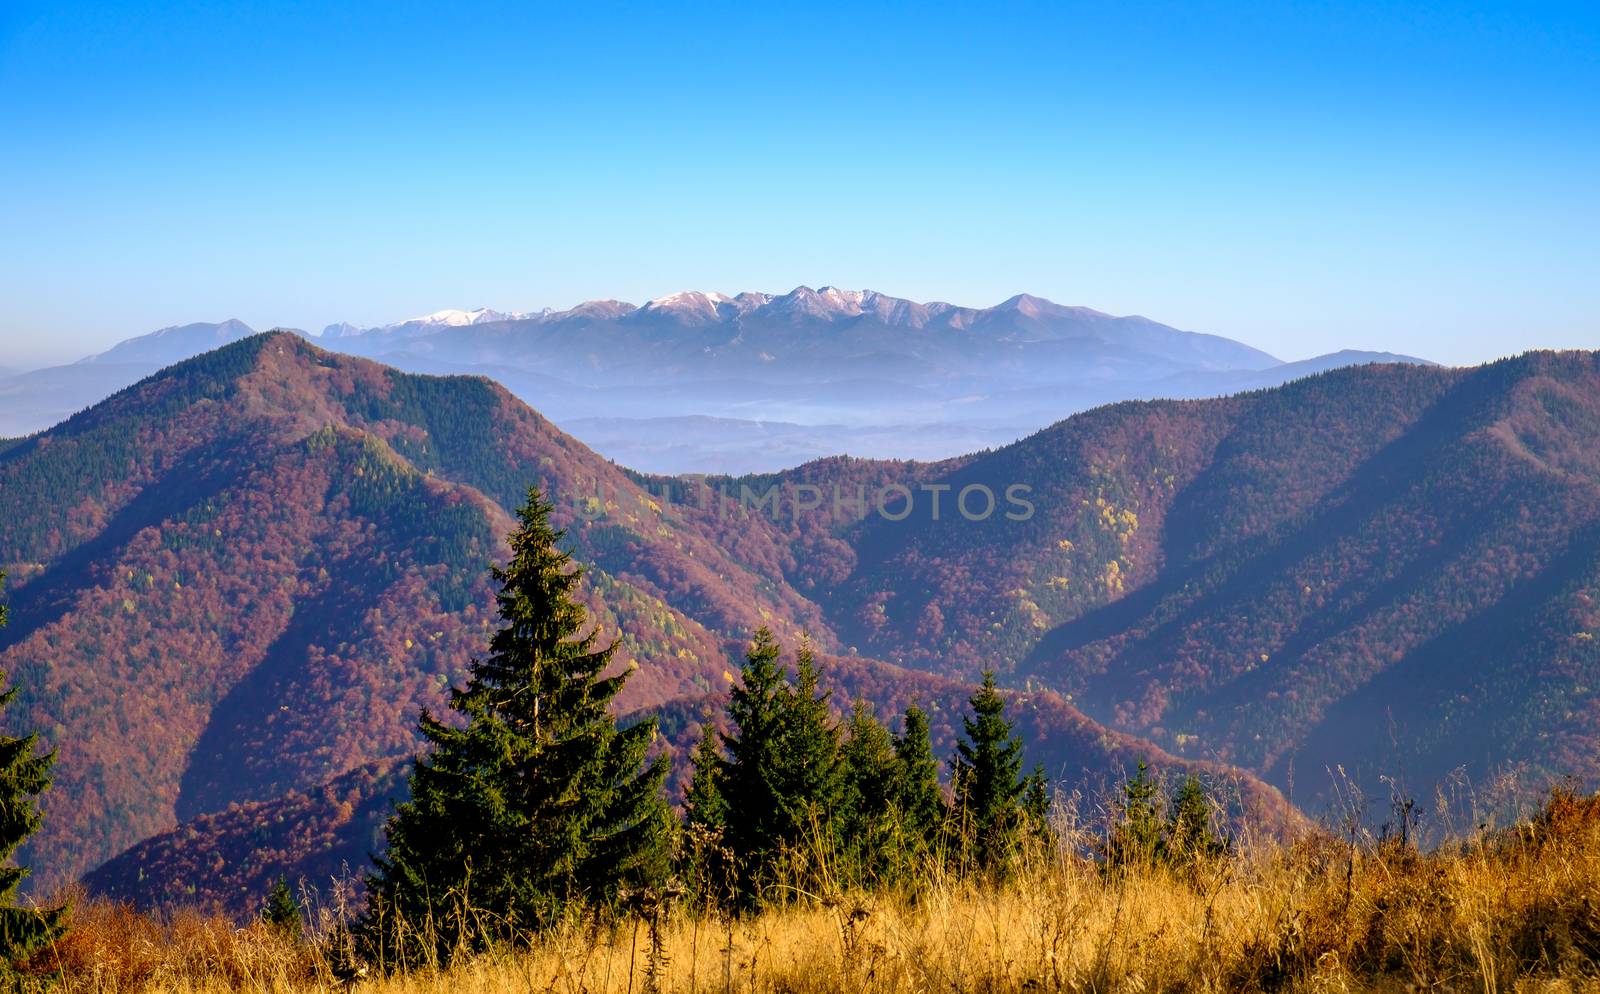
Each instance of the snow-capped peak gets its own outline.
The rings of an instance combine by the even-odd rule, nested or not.
[[[714,309],[717,304],[730,302],[732,298],[718,292],[681,291],[672,294],[650,300],[645,306],[649,308],[661,310],[699,310]]]
[[[743,308],[738,299],[717,292],[682,291],[650,300],[637,313],[641,315],[658,314],[672,315],[676,321],[697,324],[718,322],[727,318],[723,308],[732,307],[736,313]]]
[[[390,326],[395,327],[402,325],[420,325],[458,327],[503,320],[512,320],[522,316],[512,313],[495,311],[487,308],[480,308],[472,310],[449,309],[437,311],[421,317],[409,319]]]
[[[825,286],[818,291],[817,295],[839,308],[854,307],[859,308],[871,291],[861,291],[843,290],[837,287]]]
[[[328,339],[359,336],[374,332],[386,332],[404,329],[463,327],[492,322],[524,319],[530,315],[514,312],[502,312],[486,308],[478,308],[473,310],[447,309],[416,317],[375,327],[364,327],[345,322],[327,325],[320,336]]]

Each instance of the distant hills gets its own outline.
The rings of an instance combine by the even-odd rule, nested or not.
[[[989,309],[915,302],[868,291],[800,287],[786,294],[685,292],[636,305],[595,300],[567,310],[520,314],[489,310],[445,311],[372,329],[334,323],[314,338],[322,347],[371,358],[417,373],[488,375],[616,462],[653,472],[768,472],[827,455],[933,459],[1010,442],[1077,410],[1126,399],[1213,396],[1268,386],[1336,366],[1417,359],[1381,353],[1347,352],[1291,364],[1226,338],[1182,331],[1139,317],[1118,317],[1021,294]],[[73,365],[0,378],[0,434],[21,435],[42,429],[160,368],[253,333],[239,321],[165,328]]]
[[[1439,782],[1483,784],[1499,774],[1600,776],[1600,353],[1535,353],[1468,370],[1389,363],[1336,369],[1277,387],[1212,400],[1124,402],[1076,415],[1001,448],[930,463],[832,457],[768,475],[667,477],[615,467],[488,379],[412,375],[280,333],[248,337],[158,373],[43,434],[0,448],[0,551],[13,623],[0,633],[0,665],[23,689],[10,720],[41,729],[62,756],[46,823],[29,855],[44,871],[75,876],[129,850],[91,879],[120,895],[150,898],[202,857],[232,867],[207,897],[234,908],[259,874],[328,867],[329,853],[360,850],[393,781],[380,773],[411,753],[416,708],[438,705],[491,624],[484,573],[527,483],[547,488],[587,574],[586,597],[604,630],[624,633],[623,658],[637,665],[625,707],[662,714],[675,756],[732,678],[741,642],[756,623],[817,639],[840,703],[860,694],[891,715],[910,700],[938,707],[946,738],[971,679],[993,667],[1014,697],[1034,755],[1070,785],[1089,785],[1146,756],[1167,767],[1229,771],[1253,804],[1321,811],[1331,771],[1342,768],[1382,807],[1387,775],[1426,798]],[[303,819],[300,837],[238,812]]]
[[[0,632],[0,666],[22,690],[7,719],[43,732],[60,757],[46,821],[28,853],[44,883],[76,875],[144,838],[230,807],[316,790],[356,766],[410,755],[419,708],[442,709],[445,692],[483,645],[493,603],[485,574],[528,484],[539,484],[558,498],[558,515],[586,572],[585,595],[597,623],[624,642],[619,659],[639,667],[622,700],[629,709],[708,699],[726,689],[743,642],[758,624],[771,624],[791,643],[803,629],[827,647],[840,644],[821,608],[786,576],[803,544],[730,500],[722,513],[687,515],[660,489],[600,458],[487,379],[420,377],[316,348],[295,335],[256,335],[166,369],[40,435],[0,451],[0,563],[7,572],[11,624]],[[836,472],[869,487],[919,478],[914,464],[844,461]],[[1077,734],[1057,756],[1074,773],[1111,766],[1101,733]],[[885,702],[899,684],[862,660],[844,697],[866,692]],[[1073,727],[1099,728],[1062,701],[1053,713]]]
[[[917,484],[949,487],[1028,481],[1038,512],[1024,522],[869,518],[851,535],[847,566],[810,556],[791,582],[817,599],[838,636],[867,656],[960,675],[995,666],[1015,685],[1041,685],[1065,693],[1090,716],[1182,754],[1217,758],[1255,771],[1315,812],[1340,766],[1374,796],[1387,797],[1384,774],[1423,794],[1456,773],[1480,785],[1501,772],[1521,772],[1533,783],[1558,775],[1600,778],[1600,367],[1596,353],[1534,353],[1470,370],[1391,365],[1336,370],[1270,390],[1217,400],[1118,404],[1074,417],[1011,446],[938,466]],[[789,478],[819,474],[804,466]]]

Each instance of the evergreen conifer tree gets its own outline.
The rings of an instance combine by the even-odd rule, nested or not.
[[[302,932],[302,914],[294,895],[285,878],[280,877],[274,884],[269,893],[261,912],[261,920],[286,937],[298,940]]]
[[[583,632],[587,618],[575,595],[580,577],[549,521],[552,505],[530,489],[505,569],[493,568],[501,626],[490,641],[488,658],[473,661],[467,686],[451,693],[451,706],[462,719],[450,725],[424,713],[420,728],[433,750],[419,759],[411,779],[411,800],[399,807],[387,826],[388,848],[370,882],[366,936],[385,960],[447,959],[458,950],[479,948],[497,941],[517,941],[554,923],[574,900],[608,901],[621,886],[644,883],[665,872],[672,823],[661,790],[666,773],[665,758],[645,762],[656,724],[647,721],[620,730],[608,709],[629,674],[608,675],[616,643],[597,649],[597,631]]]
[[[700,899],[709,903],[725,900],[731,880],[726,845],[728,807],[723,785],[726,774],[726,762],[718,745],[718,734],[708,720],[704,723],[701,740],[692,757],[691,779],[685,793],[684,818],[686,834],[682,855],[684,876],[692,892]]]
[[[37,754],[38,737],[36,733],[21,737],[0,735],[0,991],[20,990],[36,985],[37,979],[18,973],[17,964],[65,934],[67,908],[41,910],[16,905],[17,890],[29,871],[11,861],[17,850],[42,822],[36,798],[50,786],[49,771],[55,759],[54,752]],[[0,692],[0,710],[12,702],[17,692],[14,686]],[[0,604],[0,627],[6,623],[6,608]],[[0,571],[0,587],[4,581],[4,573]]]
[[[703,727],[702,736],[691,761],[692,765],[691,779],[684,796],[685,821],[687,825],[720,834],[726,827],[728,806],[723,791],[725,761],[718,747],[718,732],[707,722]]]
[[[908,858],[914,863],[929,857],[937,848],[939,838],[945,827],[949,814],[938,779],[938,764],[933,754],[927,715],[915,704],[906,709],[901,734],[893,740],[897,763],[893,794]]]
[[[838,814],[838,835],[850,874],[856,882],[864,884],[882,883],[893,877],[905,848],[895,794],[900,766],[888,730],[877,720],[869,704],[859,699],[854,705],[841,749],[843,781]]]
[[[1184,865],[1213,858],[1225,852],[1228,846],[1212,829],[1212,805],[1198,776],[1191,774],[1182,779],[1174,791],[1170,802],[1164,849],[1167,860],[1175,865]]]
[[[831,820],[840,802],[843,785],[840,730],[830,707],[830,693],[819,689],[819,673],[809,640],[803,638],[796,655],[795,679],[782,696],[784,707],[784,747],[780,754],[779,783],[794,842],[832,849]]]
[[[728,820],[726,838],[735,860],[740,902],[748,906],[754,902],[761,883],[775,863],[786,836],[787,822],[782,807],[782,796],[777,774],[783,762],[786,680],[779,664],[780,650],[771,631],[764,626],[756,631],[742,667],[740,681],[731,690],[727,712],[731,729],[725,740],[727,757],[722,786],[725,803],[738,816]]]
[[[1158,858],[1162,847],[1160,818],[1157,805],[1160,798],[1159,784],[1150,776],[1146,763],[1139,762],[1136,774],[1124,783],[1120,820],[1113,827],[1107,840],[1106,855],[1108,866],[1117,867],[1132,864],[1147,864]]]
[[[1004,864],[1015,848],[1021,813],[1019,803],[1026,785],[1021,773],[1022,745],[1005,713],[1005,705],[997,690],[992,671],[985,671],[979,691],[968,700],[973,714],[963,719],[964,736],[952,761],[960,841],[970,864],[981,870],[991,870]]]
[[[1049,820],[1050,806],[1049,781],[1042,765],[1036,765],[1033,771],[1026,779],[1021,801],[1021,808],[1026,826],[1037,840],[1048,844],[1052,837]]]
[[[832,815],[838,803],[842,783],[839,732],[829,709],[827,692],[820,691],[814,657],[807,643],[798,651],[794,681],[789,680],[779,663],[780,650],[771,632],[765,626],[756,632],[738,684],[731,692],[727,714],[733,729],[725,739],[728,754],[723,792],[730,812],[727,839],[737,862],[738,900],[743,907],[753,907],[786,859],[814,865],[816,856],[830,856],[835,843]]]

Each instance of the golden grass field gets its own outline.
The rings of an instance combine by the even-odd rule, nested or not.
[[[660,916],[657,927],[634,916],[575,923],[520,950],[485,954],[447,968],[340,980],[323,943],[287,939],[260,923],[240,930],[218,920],[183,914],[160,921],[107,905],[81,904],[72,933],[50,955],[66,992],[366,991],[372,994],[505,994],[509,992],[863,992],[1352,991],[1600,991],[1600,800],[1558,792],[1536,818],[1422,856],[1398,845],[1320,833],[1289,842],[1255,842],[1214,863],[1177,872],[1153,865],[1110,874],[1068,844],[1052,855],[1037,855],[1003,883],[931,879],[917,896],[877,894],[806,898],[741,921],[679,907]]]

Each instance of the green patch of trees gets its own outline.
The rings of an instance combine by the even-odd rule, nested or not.
[[[896,736],[859,700],[844,721],[835,720],[827,695],[817,689],[817,666],[809,645],[800,644],[791,670],[780,664],[781,651],[769,629],[757,631],[727,706],[728,733],[717,733],[710,724],[694,756],[694,770],[685,801],[686,846],[680,868],[696,898],[741,911],[799,896],[830,896],[846,889],[915,885],[930,871],[1003,873],[1025,846],[1030,830],[1045,834],[1048,797],[1043,776],[1021,774],[1021,746],[990,673],[970,702],[973,712],[951,764],[954,791],[947,795],[940,783],[925,714],[918,707],[908,707]]]
[[[1217,828],[1213,806],[1200,779],[1191,773],[1165,788],[1141,761],[1134,776],[1122,784],[1119,816],[1111,827],[1102,850],[1105,865],[1113,870],[1135,865],[1163,865],[1176,869],[1190,868],[1213,860],[1229,851],[1230,843]]]
[[[511,540],[511,563],[494,571],[501,627],[492,637],[487,658],[473,662],[467,686],[451,693],[452,722],[423,713],[420,729],[432,752],[419,759],[411,778],[411,799],[397,810],[387,827],[388,849],[371,877],[364,939],[370,956],[382,963],[438,962],[501,942],[515,942],[555,924],[571,906],[614,902],[622,889],[661,878],[667,870],[672,824],[661,788],[667,772],[665,758],[645,758],[656,731],[653,721],[619,729],[608,708],[629,674],[610,672],[615,643],[602,648],[575,596],[579,575],[549,523],[550,503],[531,490]]]
[[[535,489],[521,510],[508,566],[494,569],[501,625],[463,688],[452,691],[450,717],[421,716],[421,732],[430,747],[411,774],[411,795],[387,823],[388,849],[369,878],[369,902],[361,936],[367,957],[388,966],[446,962],[459,954],[524,941],[580,913],[646,907],[686,893],[695,906],[740,914],[799,899],[831,899],[855,889],[916,888],[936,874],[1005,876],[1030,846],[1051,844],[1049,783],[1039,768],[1024,774],[1023,747],[991,672],[973,694],[944,786],[923,710],[909,706],[893,733],[862,700],[839,718],[809,642],[802,640],[789,659],[769,628],[757,629],[718,721],[706,714],[678,821],[663,799],[668,760],[650,749],[657,732],[653,719],[621,728],[609,709],[630,673],[612,665],[616,640],[605,645],[576,597],[579,574],[550,523],[551,505]],[[1180,784],[1165,822],[1158,820],[1154,786],[1143,769],[1127,787],[1124,820],[1107,844],[1108,864],[1142,853],[1208,852],[1216,843],[1198,780]]]
[[[48,979],[22,968],[25,961],[66,933],[67,908],[42,909],[18,904],[17,890],[30,871],[12,861],[17,850],[42,822],[37,799],[50,785],[49,771],[55,760],[54,752],[39,754],[37,733],[19,737],[0,734],[0,992],[38,989]],[[10,704],[17,693],[12,687],[0,692],[0,711]],[[0,627],[6,623],[6,609],[0,604]],[[4,573],[0,573],[0,586],[4,581]]]

